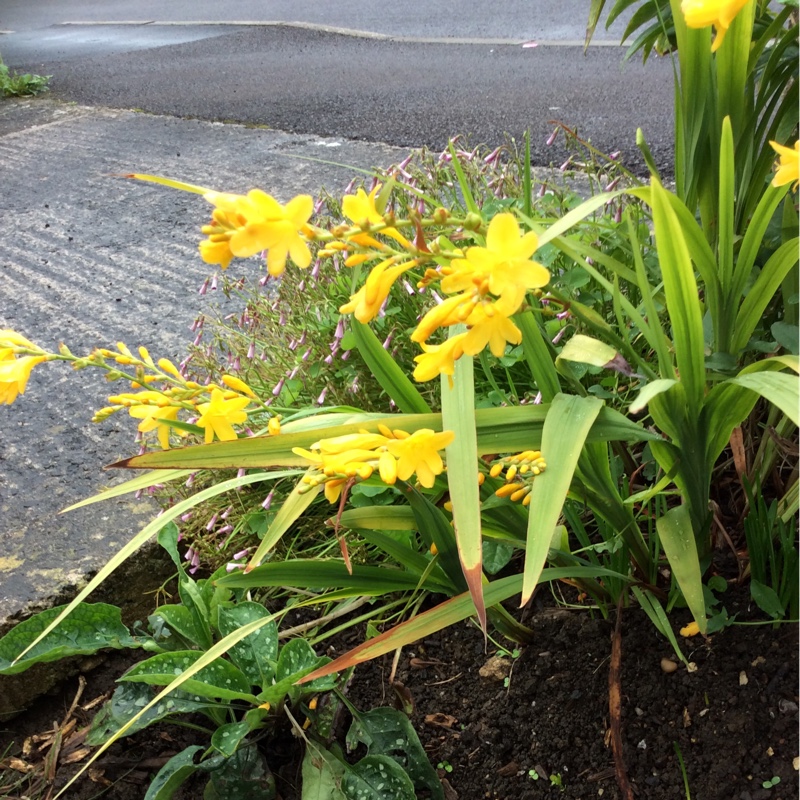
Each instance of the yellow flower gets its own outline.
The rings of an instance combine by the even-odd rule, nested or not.
[[[728,29],[736,16],[749,0],[682,0],[681,9],[684,15],[687,26],[694,29],[704,28],[713,24],[716,31],[716,36],[712,45],[712,52],[718,50],[722,43]]]
[[[422,344],[424,353],[414,359],[417,363],[413,376],[416,381],[423,382],[430,380],[440,374],[454,375],[455,361],[464,354],[463,344],[467,334],[462,333],[448,339],[442,345],[432,345]]]
[[[2,347],[0,351],[0,405],[13,403],[19,394],[24,394],[32,369],[37,365],[47,360],[46,356],[28,356],[16,357],[10,347]],[[28,346],[27,339],[22,346]],[[7,330],[1,333],[12,333]]]
[[[792,191],[796,190],[800,181],[800,140],[795,142],[793,148],[781,145],[774,141],[769,141],[772,147],[780,157],[778,168],[772,182],[772,185],[778,187],[794,181],[794,185]]]
[[[376,316],[387,297],[395,281],[403,274],[418,263],[414,260],[395,265],[399,256],[394,256],[383,261],[371,270],[364,285],[356,294],[352,296],[350,302],[339,308],[342,314],[353,313],[357,320],[363,323],[368,323]]]
[[[157,436],[162,449],[169,449],[170,445],[169,441],[171,428],[166,420],[176,420],[181,407],[169,405],[163,406],[147,404],[130,406],[128,410],[131,417],[143,420],[138,426],[138,430],[144,434],[157,429]],[[157,392],[143,392],[139,395],[151,395],[162,401],[166,399]]]
[[[401,480],[407,480],[415,473],[421,485],[426,488],[431,488],[434,484],[436,475],[440,474],[444,468],[442,459],[438,451],[443,449],[454,440],[455,434],[451,431],[445,431],[437,433],[430,429],[419,429],[406,438],[393,440],[388,443],[388,450],[397,460],[397,477]]]
[[[271,196],[258,189],[253,189],[246,196],[211,192],[204,197],[217,207],[212,215],[213,224],[202,229],[210,237],[200,244],[201,256],[209,263],[220,263],[226,269],[232,257],[248,257],[267,249],[267,268],[271,275],[280,275],[284,270],[288,256],[301,268],[307,268],[311,262],[311,254],[301,233],[313,213],[313,199],[308,195],[297,196],[283,206]]]
[[[417,342],[425,342],[435,330],[465,321],[473,311],[477,301],[471,293],[465,292],[448,298],[428,311],[420,322],[410,338]]]
[[[232,426],[247,421],[247,412],[243,410],[251,401],[245,397],[237,397],[230,399],[225,399],[224,393],[219,389],[212,389],[210,402],[197,405],[201,415],[196,424],[205,429],[205,443],[211,443],[215,436],[222,441],[236,440],[237,435]]]
[[[464,340],[463,345],[464,352],[469,355],[478,355],[488,344],[493,355],[499,358],[505,353],[506,343],[519,344],[522,339],[521,333],[514,323],[510,320],[493,304],[486,304],[477,305],[467,321],[470,327]]]
[[[0,348],[22,347],[23,348],[41,351],[41,349],[20,334],[10,329],[0,330]]]
[[[255,399],[256,396],[252,389],[242,380],[232,375],[224,374],[221,379],[223,384],[224,384],[231,389],[239,393]]]
[[[342,202],[342,209],[345,216],[361,229],[366,230],[375,225],[382,225],[387,221],[377,209],[375,203],[376,198],[381,189],[381,185],[377,184],[367,196],[363,188],[359,188],[355,195],[344,195]],[[372,237],[364,234],[357,234],[353,236],[348,236],[348,241],[364,246],[382,247],[382,245]],[[409,246],[409,242],[394,227],[386,227],[380,232],[399,242],[403,246]]]
[[[270,418],[268,422],[268,431],[269,435],[274,436],[281,434],[281,429],[280,416],[277,415]]]
[[[454,438],[453,432],[436,433],[429,429],[422,429],[410,434],[404,431],[391,431],[387,428],[381,427],[386,435],[370,433],[366,431],[322,440],[312,445],[310,450],[293,447],[293,452],[310,461],[313,467],[304,480],[311,485],[317,485],[324,481],[326,498],[334,503],[339,497],[345,483],[350,479],[366,480],[377,469],[383,482],[392,485],[397,479],[406,480],[416,473],[421,484],[429,489],[433,485],[435,476],[441,473],[444,467],[441,457],[437,451],[447,446]]]
[[[489,293],[500,299],[504,314],[509,315],[517,312],[527,290],[545,286],[551,277],[547,269],[530,258],[538,247],[538,237],[532,232],[521,235],[519,225],[511,213],[502,213],[495,216],[490,223],[486,238],[486,247],[475,246],[468,249],[464,259],[456,259],[451,262],[452,273],[446,276],[441,283],[442,290],[448,294],[470,290],[476,290],[482,295]]]
[[[375,208],[375,200],[381,187],[378,183],[368,195],[363,188],[359,188],[355,195],[344,195],[342,202],[342,210],[345,216],[358,226],[364,228],[383,223],[385,218]]]

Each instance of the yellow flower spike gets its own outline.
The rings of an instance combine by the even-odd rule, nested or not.
[[[393,455],[386,450],[379,456],[379,473],[382,481],[387,484],[394,485],[397,479],[397,461]]]
[[[336,503],[340,497],[343,486],[347,483],[347,479],[338,479],[334,480],[326,481],[324,485],[324,493],[327,500],[332,504]]]
[[[0,332],[0,348],[13,348],[18,347],[33,350],[42,351],[39,347],[29,340],[17,332],[10,329],[2,329]]]
[[[495,478],[499,476],[503,471],[505,465],[501,462],[496,462],[491,466],[489,474],[490,474],[490,477]]]
[[[368,479],[372,474],[374,470],[370,464],[363,464],[356,467],[354,471],[357,476],[362,480]]]
[[[513,464],[507,469],[505,478],[507,482],[513,481],[513,480],[517,473],[517,467]]]
[[[522,505],[526,507],[530,505],[532,497],[533,496],[529,493],[523,498],[522,503]]]
[[[354,267],[379,257],[379,254],[371,253],[359,253],[349,256],[344,263],[346,267]]]
[[[150,366],[154,366],[154,363],[148,351],[143,345],[138,348],[139,355],[141,360]]]
[[[431,543],[430,551],[431,555],[435,556],[438,555],[438,548],[435,543]]]
[[[395,429],[392,433],[392,438],[396,439],[401,440],[409,438],[412,434],[410,432],[400,429]]]
[[[363,287],[351,297],[350,302],[344,305],[339,309],[342,314],[353,313],[357,320],[366,324],[376,316],[387,297],[396,280],[407,271],[416,265],[417,261],[413,260],[399,264],[395,264],[399,256],[392,256],[374,267],[369,274]]]
[[[281,425],[279,416],[274,416],[269,419],[268,424],[268,431],[269,435],[274,436],[281,434]]]
[[[424,353],[414,359],[417,364],[413,374],[414,379],[418,382],[425,382],[441,374],[453,376],[455,368],[455,362],[464,354],[463,343],[467,333],[462,333],[447,339],[442,345],[435,345],[421,344]]]
[[[182,382],[185,380],[178,369],[169,359],[162,358],[158,360],[157,365],[162,371]]]
[[[485,481],[485,474],[479,471],[478,476],[478,485],[482,487]]]
[[[230,399],[225,399],[223,392],[216,388],[212,390],[210,402],[198,404],[197,408],[200,416],[196,424],[205,429],[205,443],[211,443],[215,437],[223,441],[229,441],[238,438],[232,425],[244,423],[247,418],[247,413],[244,409],[250,402],[249,398],[237,397]]]
[[[15,357],[10,348],[4,348],[0,353],[0,405],[11,405],[20,394],[24,394],[33,368],[47,360],[47,356],[27,356]]]
[[[477,300],[469,293],[465,292],[446,299],[445,301],[429,310],[423,317],[410,337],[413,342],[425,342],[437,329],[447,327],[461,322],[468,317],[475,307]]]
[[[772,182],[773,186],[778,187],[795,181],[791,191],[796,191],[800,182],[800,140],[795,142],[793,148],[781,145],[774,141],[769,141],[772,147],[780,157],[777,170]]]
[[[690,638],[700,633],[700,629],[698,623],[694,621],[680,629],[680,635],[686,638]]]
[[[355,195],[345,195],[342,200],[342,210],[345,216],[361,229],[368,229],[373,225],[384,224],[384,217],[376,210],[375,201],[382,185],[377,184],[368,195],[362,187],[357,190]]]
[[[681,7],[687,26],[694,29],[709,27],[713,24],[716,32],[716,36],[711,48],[712,52],[716,52],[722,44],[727,31],[736,16],[748,2],[748,0],[682,0]]]
[[[201,258],[207,264],[219,266],[223,271],[227,269],[232,261],[234,256],[230,249],[228,237],[223,241],[202,240],[198,245]]]
[[[469,247],[465,259],[456,259],[450,263],[454,272],[441,281],[442,290],[448,294],[459,292],[476,287],[484,287],[502,302],[503,313],[507,316],[517,312],[526,291],[546,286],[550,278],[549,270],[530,259],[538,246],[538,237],[532,231],[522,235],[515,217],[509,213],[502,213],[495,216],[490,222],[486,238],[486,247]]]
[[[122,342],[117,342],[116,345],[118,350],[121,354],[129,357],[133,357],[131,352],[127,346]]]
[[[353,451],[370,451],[387,443],[387,438],[378,434],[366,432],[361,432],[321,440],[311,446],[325,454],[336,454],[349,453]]]
[[[204,197],[217,207],[212,216],[223,237],[215,242],[216,236],[200,243],[201,254],[208,263],[221,263],[225,269],[232,257],[249,257],[267,249],[267,267],[270,274],[276,276],[282,274],[289,256],[302,269],[311,264],[311,255],[302,233],[313,212],[313,199],[307,195],[296,196],[284,206],[271,196],[258,189],[253,189],[245,196],[209,192]]]
[[[525,484],[519,483],[513,483],[511,484],[506,484],[502,486],[496,490],[495,495],[499,497],[509,497],[515,492],[523,488]]]
[[[510,495],[510,500],[513,502],[518,502],[528,495],[530,491],[530,487],[524,486],[523,487]]]
[[[452,501],[448,500],[443,505],[444,510],[451,512],[453,511],[453,505]]]
[[[135,363],[135,359],[131,357],[122,355],[117,355],[114,359],[116,363],[123,365],[131,365]]]
[[[234,376],[226,374],[222,376],[222,383],[239,394],[243,394],[255,399],[256,396],[252,389],[242,380]]]
[[[166,406],[142,404],[129,407],[128,411],[131,417],[143,420],[138,426],[138,430],[143,433],[156,430],[160,446],[165,450],[170,448],[169,440],[171,428],[167,422],[169,420],[176,420],[181,407],[175,406]]]
[[[408,480],[415,472],[421,485],[426,488],[430,488],[434,485],[435,477],[443,471],[444,465],[438,451],[442,450],[454,440],[455,434],[451,431],[444,431],[437,433],[430,429],[419,429],[405,439],[390,441],[387,446],[390,453],[397,458],[397,477],[402,480]]]
[[[522,333],[513,322],[499,310],[497,304],[483,304],[475,307],[467,320],[470,327],[463,344],[464,352],[469,355],[476,355],[483,351],[488,344],[493,355],[499,358],[504,355],[507,343],[515,345],[522,341]]]
[[[378,423],[378,429],[381,435],[382,435],[388,439],[395,438],[394,434],[389,427],[382,423]]]

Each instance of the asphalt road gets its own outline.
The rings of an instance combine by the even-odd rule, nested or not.
[[[67,22],[115,22],[137,20],[182,23],[200,20],[219,23],[234,21],[259,22],[301,22],[398,36],[544,39],[583,40],[590,0],[505,0],[488,4],[485,0],[330,0],[230,0],[222,4],[214,0],[141,0],[42,0],[3,0],[0,10],[0,29],[27,31]],[[605,17],[597,32],[597,39],[618,40],[631,14],[630,10],[621,16],[607,33],[604,27]]]
[[[166,11],[155,2],[136,3],[135,16],[144,22],[130,25],[130,4],[77,2],[24,4],[18,0],[7,0],[0,16],[0,27],[15,31],[0,36],[0,52],[9,66],[53,75],[52,96],[68,101],[209,120],[242,122],[297,133],[337,136],[402,146],[442,148],[457,132],[493,146],[531,129],[535,165],[562,164],[567,151],[545,144],[556,120],[571,126],[605,153],[620,150],[631,167],[641,172],[645,167],[635,147],[636,128],[641,126],[658,162],[667,166],[672,148],[671,65],[665,60],[623,62],[624,49],[611,44],[621,33],[620,25],[599,32],[597,43],[585,53],[579,43],[585,27],[587,2],[511,2],[502,4],[502,13],[484,15],[477,4],[448,2],[370,3],[234,3],[227,6],[177,3]],[[224,12],[243,24],[186,24],[200,16],[217,23]]]

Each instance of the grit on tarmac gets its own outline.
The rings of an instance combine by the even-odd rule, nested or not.
[[[238,193],[258,185],[284,201],[296,193],[342,192],[353,172],[303,158],[310,157],[366,168],[400,162],[411,146],[443,147],[456,132],[493,146],[531,129],[534,164],[560,163],[564,153],[544,145],[556,118],[574,127],[605,151],[620,150],[636,168],[635,131],[641,125],[656,157],[667,160],[671,147],[671,65],[665,60],[622,62],[621,26],[602,31],[584,56],[581,45],[588,3],[509,0],[485,12],[486,3],[438,0],[398,2],[186,2],[165,4],[151,1],[130,2],[4,0],[0,13],[0,53],[9,67],[52,75],[52,92],[44,99],[0,101],[0,328],[12,328],[52,350],[63,340],[76,354],[122,341],[147,347],[154,356],[181,359],[192,336],[189,327],[198,312],[217,299],[196,293],[210,269],[198,259],[197,244],[209,210],[202,198],[113,177],[134,171],[159,174]],[[97,372],[74,373],[59,363],[36,368],[24,397],[0,411],[0,628],[76,585],[105,562],[155,514],[151,502],[125,497],[60,516],[59,510],[120,479],[101,467],[132,453],[133,421],[119,415],[98,426],[90,422],[93,411],[104,405],[109,388]],[[142,590],[129,578],[116,581],[109,599],[126,603]],[[13,705],[26,701],[17,689],[0,693]],[[249,273],[254,264],[238,262],[231,269]]]

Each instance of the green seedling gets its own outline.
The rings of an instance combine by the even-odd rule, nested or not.
[[[769,789],[774,787],[781,782],[781,778],[778,776],[774,776],[770,779],[762,782],[762,787],[765,789]]]

